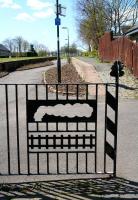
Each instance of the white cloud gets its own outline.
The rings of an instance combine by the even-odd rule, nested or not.
[[[18,14],[15,19],[17,20],[24,21],[33,21],[39,19],[43,19],[51,16],[55,13],[54,12],[52,8],[48,8],[50,9],[47,9],[47,11],[41,11],[35,12],[31,14],[29,14],[25,12]]]
[[[18,9],[20,9],[22,7],[18,4],[13,2],[13,0],[0,0],[0,7],[5,8]]]
[[[21,13],[16,16],[16,19],[20,21],[34,21],[34,18],[30,15],[29,14],[24,12],[25,13]]]
[[[46,18],[51,16],[55,13],[54,12],[52,8],[50,8],[46,11],[37,12],[33,13],[33,16],[37,18]]]
[[[43,2],[39,0],[27,0],[27,5],[32,9],[37,10],[41,10],[45,8],[51,7],[53,5],[51,3],[47,2]]]

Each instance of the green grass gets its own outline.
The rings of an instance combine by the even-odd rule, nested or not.
[[[41,58],[45,58],[43,57],[16,57],[14,58],[0,58],[0,63],[13,61],[24,60],[32,59]]]

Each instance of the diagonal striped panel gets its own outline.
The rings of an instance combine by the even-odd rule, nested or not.
[[[117,129],[116,125],[112,120],[107,117],[106,118],[106,124],[107,130],[111,132],[113,135],[114,136],[118,135],[117,134]]]
[[[106,91],[106,102],[115,112],[117,109],[117,102],[115,97],[108,91]]]
[[[113,160],[115,160],[115,151],[111,145],[106,141],[105,146],[105,153]]]

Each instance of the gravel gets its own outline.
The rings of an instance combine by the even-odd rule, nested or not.
[[[120,77],[119,83],[120,82],[119,92],[119,96],[123,99],[134,99],[134,98],[138,99],[138,79],[133,76],[129,69],[125,67],[124,70],[125,73],[123,77]],[[103,82],[106,83],[115,82],[115,80],[114,78],[110,76],[110,74],[112,63],[102,63],[96,59],[94,58],[80,57],[79,59],[84,61],[94,66],[100,77]]]
[[[61,74],[61,83],[62,85],[59,86],[59,93],[66,93],[67,89],[65,85],[63,84],[71,84],[71,85],[68,86],[68,94],[76,94],[77,88],[77,86],[72,84],[83,84],[87,83],[85,82],[84,82],[77,72],[75,68],[74,68],[72,64],[66,64],[62,67]],[[58,83],[57,78],[57,70],[56,68],[52,68],[45,72],[46,83],[50,84],[56,84]],[[81,95],[85,94],[86,90],[86,86],[85,85],[81,85],[80,87],[79,85],[79,94]],[[51,86],[51,91],[55,91],[56,87],[55,85]]]

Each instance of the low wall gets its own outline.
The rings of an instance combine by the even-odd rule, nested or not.
[[[47,61],[51,61],[57,59],[57,57],[47,57],[43,58],[38,58],[32,59],[22,60],[12,61],[8,62],[0,63],[0,71],[5,71],[10,72],[16,70],[18,68],[26,65],[39,63]]]

